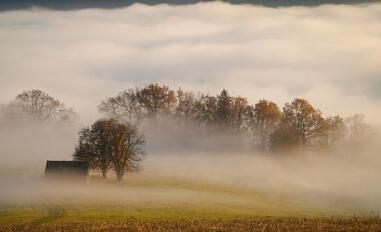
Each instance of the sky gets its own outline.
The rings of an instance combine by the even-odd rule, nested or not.
[[[374,3],[352,4],[324,4],[312,7],[308,4],[296,4],[281,8],[246,4],[233,4],[221,2],[212,2],[182,5],[154,5],[136,4],[108,9],[80,7],[74,5],[64,10],[58,7],[52,9],[19,7],[19,10],[9,10],[4,3],[0,5],[0,103],[7,103],[25,89],[42,89],[76,110],[84,123],[98,119],[97,105],[104,99],[126,89],[151,83],[166,84],[173,88],[179,87],[197,92],[216,94],[226,87],[232,95],[246,96],[252,104],[263,98],[274,101],[281,106],[297,97],[306,98],[327,116],[339,114],[345,117],[358,112],[365,114],[368,122],[377,124],[381,113],[381,3]],[[339,3],[344,1],[330,1],[330,3]]]

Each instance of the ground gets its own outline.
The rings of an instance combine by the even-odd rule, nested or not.
[[[253,190],[173,179],[131,178],[124,184],[119,186],[112,182],[101,183],[96,179],[92,179],[90,184],[84,189],[74,189],[66,192],[62,189],[55,190],[30,192],[31,197],[26,201],[13,201],[2,202],[0,212],[0,231],[153,231],[289,231],[381,231],[381,219],[376,215],[359,213],[356,217],[351,211],[340,208],[331,208],[327,205],[316,204],[297,200]]]

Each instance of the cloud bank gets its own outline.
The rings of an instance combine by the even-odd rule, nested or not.
[[[0,3],[0,11],[8,10],[23,9],[34,7],[39,7],[60,10],[71,10],[89,8],[102,8],[109,9],[129,6],[136,2],[150,5],[163,4],[179,5],[192,4],[200,2],[207,2],[210,0],[141,0],[137,1],[125,0],[109,0],[105,1],[101,0],[83,0],[79,1],[73,0],[60,1],[54,0],[50,1],[40,0],[20,0],[16,1],[12,0],[2,0]],[[286,0],[288,1],[280,0],[224,0],[221,2],[226,2],[234,4],[249,4],[262,5],[270,7],[293,6],[317,6],[323,4],[356,4],[376,2],[379,0]]]
[[[58,11],[39,9],[0,12],[0,102],[6,103],[24,89],[38,88],[48,92],[76,110],[84,122],[97,119],[97,106],[101,100],[124,89],[152,82],[157,82],[176,87],[215,94],[225,87],[234,95],[247,96],[252,104],[264,97],[282,105],[296,97],[307,98],[327,115],[364,113],[370,123],[376,123],[381,113],[380,103],[381,97],[381,4],[353,5],[324,5],[317,7],[298,7],[270,8],[248,5],[234,5],[217,2],[180,6],[159,5],[153,6],[137,4],[124,8],[107,10],[93,9],[70,11]]]

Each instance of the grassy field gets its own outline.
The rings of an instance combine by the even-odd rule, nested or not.
[[[57,232],[55,231],[65,232],[80,231],[85,232],[96,231],[100,232],[115,231],[207,231],[254,231],[269,232],[276,231],[293,232],[297,231],[320,232],[326,231],[333,232],[341,232],[345,231],[354,232],[377,232],[381,231],[381,222],[379,217],[361,217],[339,218],[265,218],[257,218],[245,219],[241,218],[235,219],[213,219],[209,218],[205,219],[164,220],[151,220],[147,221],[136,219],[127,219],[117,222],[68,223],[54,224],[44,224],[40,225],[32,224],[4,226],[0,227],[0,231],[9,232]]]
[[[328,231],[358,231],[362,228],[368,228],[364,231],[381,231],[381,220],[376,216],[366,216],[352,217],[351,213],[341,208],[330,208],[326,205],[313,204],[289,199],[252,190],[172,179],[131,178],[122,187],[113,183],[100,183],[95,179],[84,189],[73,189],[66,192],[62,189],[45,191],[38,191],[30,194],[36,196],[22,201],[14,200],[1,203],[0,216],[0,231],[153,231],[229,231],[233,228],[238,231],[295,231],[295,228],[301,228],[305,231]],[[344,227],[349,230],[339,230]]]

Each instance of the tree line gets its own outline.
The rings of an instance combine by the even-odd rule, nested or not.
[[[99,104],[99,112],[103,113],[106,117],[79,131],[79,138],[73,153],[73,160],[87,160],[93,169],[101,171],[104,178],[109,170],[114,170],[118,180],[122,180],[125,173],[139,170],[144,150],[145,138],[139,131],[140,125],[147,122],[155,124],[162,118],[169,119],[177,123],[181,123],[226,133],[238,134],[248,136],[257,150],[269,152],[297,148],[333,148],[343,146],[347,144],[358,144],[369,136],[370,128],[365,122],[363,115],[355,115],[344,119],[339,116],[324,117],[321,111],[310,104],[307,100],[299,98],[285,104],[281,109],[275,102],[263,99],[252,105],[247,98],[239,96],[231,96],[228,91],[224,89],[216,96],[178,89],[174,90],[165,85],[151,84],[145,86],[125,90],[112,97],[107,98]],[[62,103],[48,94],[40,90],[28,90],[19,94],[11,103],[1,106],[1,117],[46,124],[74,122],[77,116],[73,109],[67,107]]]
[[[226,133],[243,133],[250,137],[256,148],[263,151],[271,151],[293,147],[324,148],[329,148],[342,145],[346,142],[357,143],[364,139],[369,132],[370,128],[364,121],[364,115],[355,115],[344,119],[340,115],[324,117],[321,111],[313,106],[305,99],[297,98],[280,108],[276,103],[263,99],[252,105],[245,96],[231,96],[228,91],[224,89],[216,96],[185,91],[181,89],[174,90],[165,85],[150,84],[143,87],[125,90],[113,97],[109,97],[99,105],[99,111],[112,118],[134,124],[138,124],[145,120],[155,121],[158,117],[168,117],[180,123],[192,122],[192,124],[204,127],[223,129]]]

